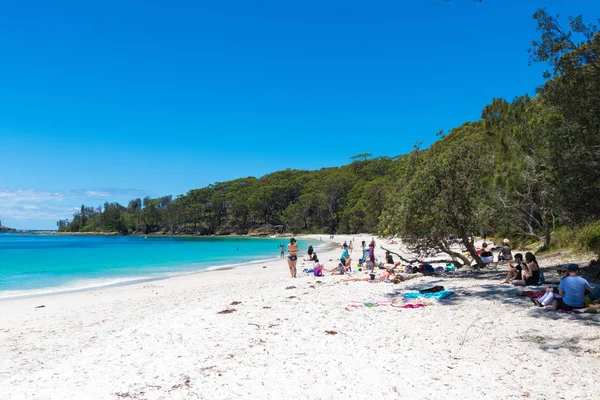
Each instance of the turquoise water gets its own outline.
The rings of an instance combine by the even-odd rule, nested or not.
[[[42,235],[0,234],[0,298],[49,293],[58,291],[83,289],[149,278],[155,278],[270,259],[279,258],[279,244],[288,244],[288,239],[224,237],[166,237],[112,236],[64,236]],[[304,253],[309,241],[299,240],[300,252]]]

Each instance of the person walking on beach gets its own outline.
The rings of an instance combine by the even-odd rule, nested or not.
[[[297,254],[299,250],[298,245],[295,238],[290,238],[290,244],[287,245],[288,255],[287,260],[290,273],[292,278],[296,278],[297,272],[296,268],[297,260]]]

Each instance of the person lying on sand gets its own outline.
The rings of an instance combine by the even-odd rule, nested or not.
[[[395,277],[395,273],[393,268],[385,271],[377,275],[372,272],[365,276],[344,279],[342,282],[361,281],[379,281],[390,280]]]
[[[394,263],[381,263],[381,262],[377,264],[379,268],[379,269],[383,269],[387,270],[391,268],[392,269],[394,269],[401,265],[401,263],[402,262],[398,261]]]

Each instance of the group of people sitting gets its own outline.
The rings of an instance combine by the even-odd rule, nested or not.
[[[525,260],[523,260],[523,255],[520,253],[515,254],[514,258],[514,262],[508,262],[508,272],[506,278],[500,282],[505,284],[510,283],[514,285],[537,285],[540,281],[540,267],[534,254],[530,252],[525,253]]]
[[[561,310],[579,312],[600,312],[600,287],[594,289],[587,280],[579,276],[579,268],[577,264],[569,264],[559,268],[558,272],[561,276],[561,280],[558,286],[547,288],[542,297],[533,300],[536,306],[542,307],[548,311]],[[538,285],[543,275],[538,262],[534,254],[526,251],[524,258],[520,252],[512,256],[512,250],[507,239],[505,239],[498,255],[499,261],[507,261],[508,274],[500,283],[525,286],[526,285]],[[375,244],[373,240],[367,247],[363,248],[362,257],[358,262],[357,266],[359,270],[365,269],[366,275],[344,279],[344,281],[379,281],[394,280],[396,273],[396,268],[400,266],[400,261],[395,262],[390,252],[386,251],[386,262],[379,262],[375,256],[374,251]],[[320,262],[311,244],[308,249],[308,257],[303,260],[314,262],[314,276],[321,276],[326,273],[338,274],[342,275],[352,271],[351,259],[348,245],[344,243],[338,266],[328,270]],[[296,241],[292,238],[288,247],[289,261],[291,274],[295,277],[295,263],[298,249]],[[487,243],[483,243],[480,255],[483,261],[488,262],[493,255]],[[587,301],[588,305],[586,308],[586,293],[592,293],[592,297]],[[384,270],[378,274],[374,271],[378,268]]]
[[[559,268],[557,272],[562,276],[558,287],[551,287],[547,288],[543,296],[537,299],[532,299],[535,305],[543,308],[547,311],[554,311],[558,310],[578,312],[596,312],[600,311],[600,295],[597,293],[599,288],[594,289],[587,280],[579,276],[579,266],[576,264],[568,264]],[[588,299],[590,305],[586,308],[586,294],[595,295]]]
[[[484,242],[481,249],[477,251],[483,263],[487,265],[493,263],[494,259],[492,251],[498,249],[499,251],[497,259],[498,262],[508,261],[513,259],[512,252],[508,239],[504,239],[502,247],[494,248],[490,248],[488,243]]]

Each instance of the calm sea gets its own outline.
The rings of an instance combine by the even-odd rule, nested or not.
[[[139,280],[176,275],[197,271],[279,258],[279,245],[289,243],[289,239],[222,237],[169,237],[89,236],[71,236],[0,234],[0,299],[4,298],[90,288]],[[300,252],[304,254],[309,241],[299,240]]]

